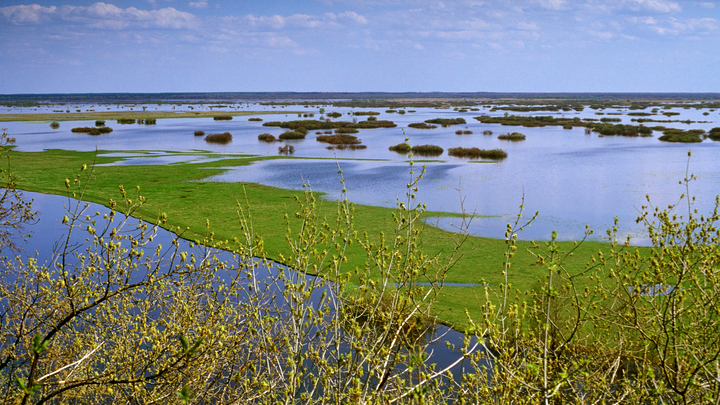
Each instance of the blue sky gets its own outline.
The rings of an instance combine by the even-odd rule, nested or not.
[[[33,93],[128,92],[342,91],[549,92],[720,92],[720,2],[655,0],[511,0],[507,1],[343,0],[264,1],[110,0],[106,2],[49,0],[24,2],[0,1],[0,94]]]

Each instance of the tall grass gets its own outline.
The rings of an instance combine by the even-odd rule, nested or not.
[[[468,158],[476,158],[491,159],[498,160],[506,158],[508,156],[506,152],[500,149],[492,149],[490,150],[480,149],[476,147],[468,148],[459,147],[448,149],[448,155],[450,156]]]
[[[524,134],[516,132],[512,132],[514,133],[509,133],[500,135],[499,134],[498,139],[502,140],[517,141],[523,141],[527,138]]]
[[[228,132],[223,132],[225,133],[207,135],[204,139],[207,142],[213,143],[226,144],[232,141],[232,135]]]

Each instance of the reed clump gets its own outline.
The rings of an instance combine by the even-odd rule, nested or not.
[[[249,118],[248,121],[263,121],[263,119],[262,118],[254,117],[253,118]]]
[[[126,124],[133,124],[136,122],[135,119],[129,118],[119,118],[121,119],[117,119],[117,123],[125,125]]]
[[[662,136],[658,138],[661,141],[675,143],[697,143],[702,142],[701,136],[705,136],[705,131],[701,129],[684,131],[679,129],[669,129],[664,131]]]
[[[519,141],[523,141],[526,139],[526,135],[523,134],[518,132],[512,132],[514,133],[509,133],[500,135],[499,134],[498,139],[502,140],[515,141],[515,142]]]
[[[204,136],[205,134],[205,132],[201,130],[197,130],[195,131],[194,132],[194,136]]]
[[[61,125],[57,122],[52,122],[50,125],[51,128],[54,129],[58,129],[60,126]]]
[[[715,127],[710,130],[707,137],[714,141],[720,141],[720,127]]]
[[[435,118],[437,119],[426,120],[425,123],[442,125],[443,127],[447,127],[453,125],[455,125],[466,124],[466,120],[462,118],[451,118],[447,119],[441,118]]]
[[[360,132],[356,129],[354,128],[350,128],[344,127],[346,128],[339,128],[335,130],[335,133],[340,134],[351,134]]]
[[[207,142],[213,143],[226,144],[232,141],[232,135],[228,132],[223,132],[225,133],[213,134],[208,135],[203,139]]]
[[[448,149],[448,155],[450,156],[466,158],[478,158],[498,160],[506,158],[508,156],[506,152],[500,149],[492,149],[490,150],[480,149],[476,147],[468,148],[458,147]]]
[[[91,135],[99,135],[109,133],[113,131],[113,129],[109,127],[77,127],[71,129],[71,132],[76,133],[87,133]]]
[[[217,121],[224,120],[231,120],[234,118],[230,115],[224,115],[220,116],[214,116],[213,119]]]
[[[408,124],[408,127],[420,129],[434,129],[438,127],[436,125],[432,125],[422,122],[424,123],[414,123]]]
[[[396,145],[388,147],[390,151],[392,151],[400,153],[406,153],[410,152],[411,148],[410,144],[405,143],[401,143]]]
[[[422,145],[412,146],[411,149],[412,153],[423,156],[437,156],[441,155],[444,151],[442,147],[435,145],[425,144],[427,145]]]
[[[264,133],[259,135],[258,136],[258,140],[270,143],[278,141],[282,142],[281,141],[283,140],[278,139],[273,135],[268,133]]]
[[[338,134],[334,135],[320,135],[315,138],[319,142],[327,143],[336,145],[343,144],[360,144],[361,142],[356,136],[345,134]]]
[[[473,134],[473,131],[469,130],[458,130],[454,132],[456,133],[454,134],[459,135],[468,135]]]
[[[286,131],[279,135],[279,139],[284,140],[305,139],[306,135],[306,133],[305,132],[297,131]]]
[[[105,121],[103,120],[96,120],[95,122],[95,126],[98,127],[106,126],[105,125]]]

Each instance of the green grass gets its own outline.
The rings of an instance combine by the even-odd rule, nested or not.
[[[241,234],[236,212],[238,201],[244,202],[246,193],[256,234],[262,235],[268,257],[277,260],[288,253],[285,237],[285,213],[289,216],[291,229],[297,230],[299,223],[294,214],[299,209],[294,197],[301,196],[302,192],[249,183],[244,184],[209,182],[207,178],[223,173],[229,168],[247,165],[258,160],[272,159],[277,157],[242,157],[238,156],[215,161],[169,165],[135,165],[95,166],[85,200],[107,205],[110,199],[120,199],[118,188],[121,184],[128,190],[134,190],[137,185],[147,201],[136,214],[151,222],[165,212],[169,218],[168,227],[172,229],[189,229],[186,237],[200,239],[206,235],[206,219],[210,220],[210,231],[215,232],[215,240],[230,240]],[[43,152],[7,152],[19,188],[37,192],[66,195],[65,178],[74,179],[83,164],[108,164],[122,159],[117,157],[96,157],[93,152],[48,150]],[[447,274],[445,282],[462,283],[489,283],[494,290],[501,281],[506,244],[504,240],[475,237],[468,237],[462,248],[460,258]],[[474,319],[480,319],[479,304],[483,296],[479,288],[459,287],[446,287],[437,306],[437,313],[444,323],[462,330],[467,325],[464,310],[468,310]],[[395,223],[392,217],[395,210],[387,208],[355,205],[354,228],[361,236],[365,231],[377,243],[381,234],[395,235]],[[535,266],[535,259],[525,251],[533,248],[531,243],[520,241],[509,276],[513,289],[528,290],[535,284],[537,279],[545,274],[543,268]],[[418,247],[431,256],[438,255],[442,257],[452,250],[458,235],[424,224],[424,232]],[[597,242],[585,242],[565,263],[571,272],[581,272],[590,256],[599,250],[608,251],[609,245]],[[348,261],[343,268],[357,281],[354,269],[364,267],[368,254],[354,243],[347,250]],[[337,207],[335,202],[319,199],[319,214],[334,223]],[[573,246],[572,242],[560,242],[560,250],[570,250]],[[440,213],[426,213],[430,217],[436,217]],[[338,177],[338,188],[342,187]]]

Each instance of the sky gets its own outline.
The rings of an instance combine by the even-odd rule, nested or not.
[[[195,0],[109,0],[105,2],[56,0],[25,1],[0,0],[0,94],[52,93],[169,92],[366,92],[720,92],[720,1],[622,0],[468,0],[446,1],[406,0]]]

